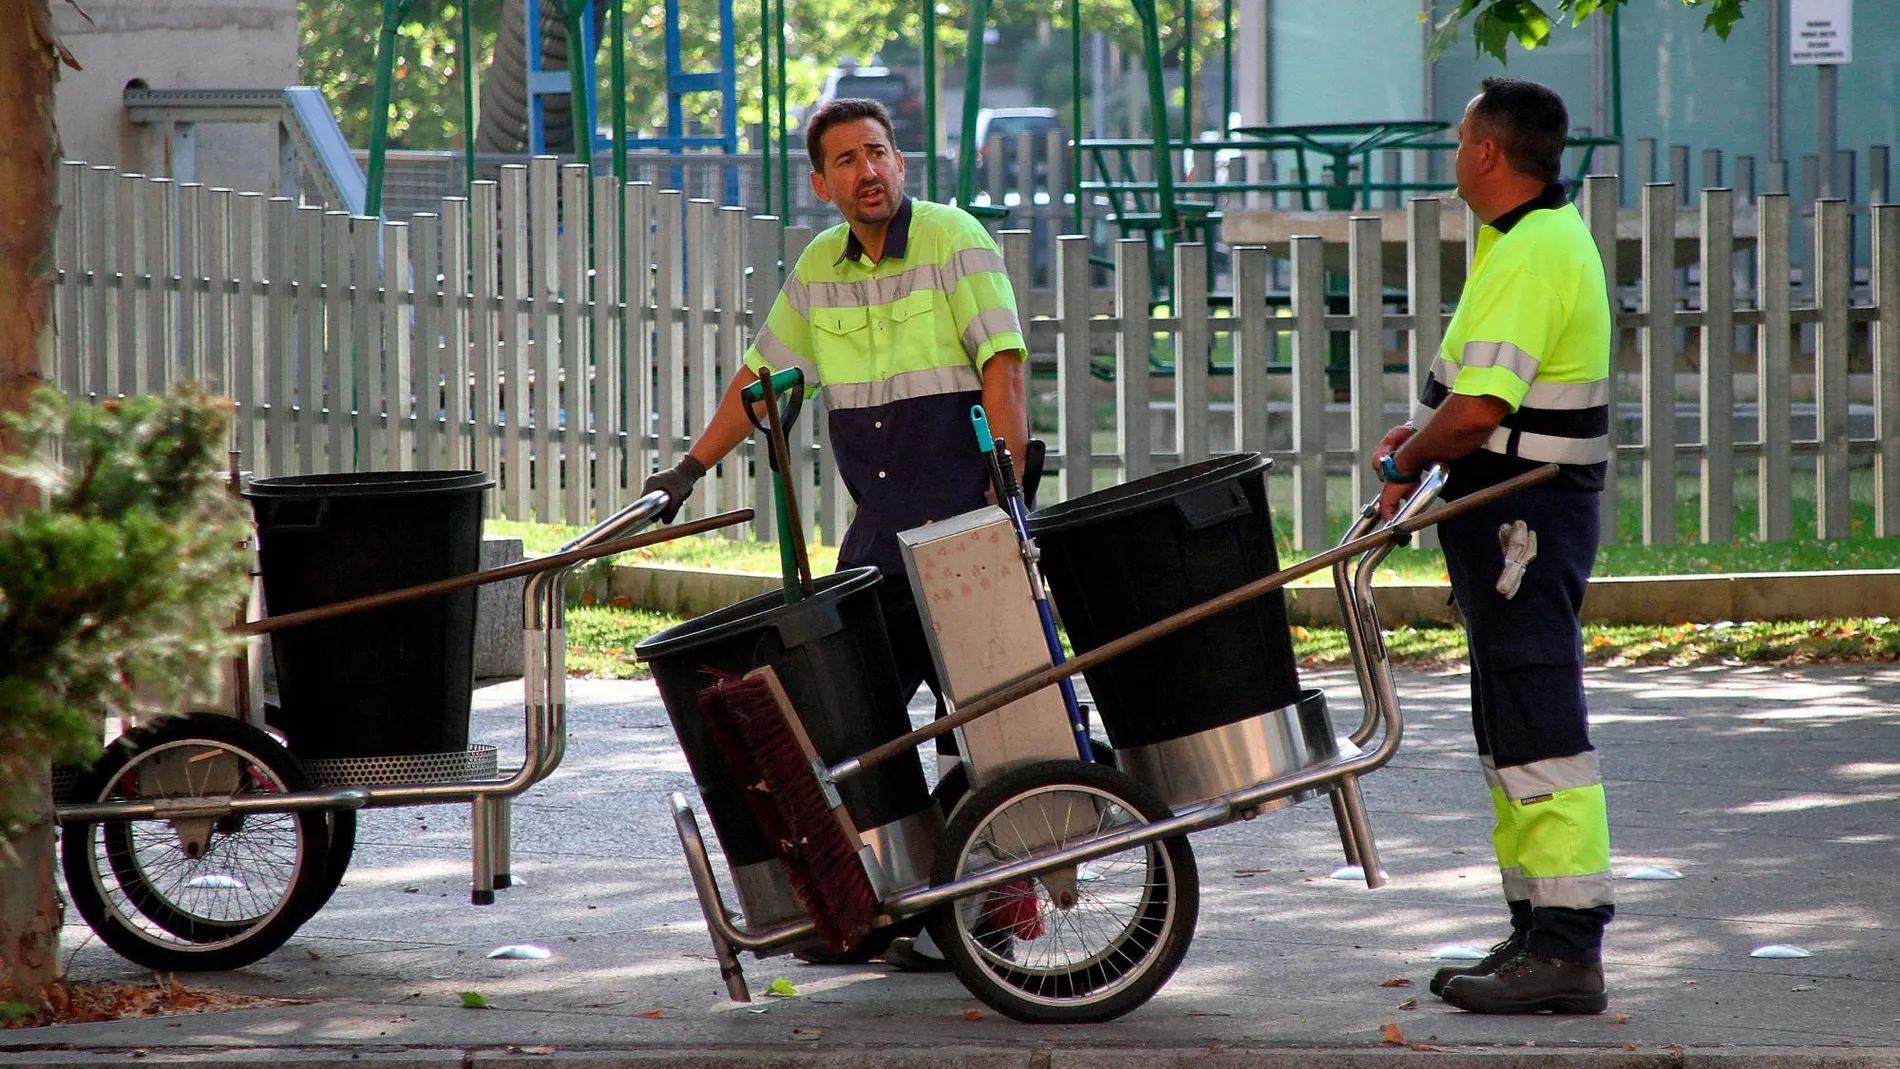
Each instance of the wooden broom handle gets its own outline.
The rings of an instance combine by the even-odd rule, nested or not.
[[[243,623],[225,629],[228,634],[247,636],[261,635],[287,628],[443,594],[540,572],[750,521],[754,515],[751,509],[739,509],[612,541],[418,585]]]
[[[1437,509],[1387,526],[1168,617],[1084,653],[987,692],[943,718],[872,749],[855,760],[857,769],[869,768],[1057,682],[1220,613],[1387,542],[1398,540],[1451,516],[1510,495],[1554,477],[1560,471],[1556,464],[1548,464],[1441,506]]]

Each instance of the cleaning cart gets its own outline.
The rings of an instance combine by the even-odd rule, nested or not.
[[[1377,564],[1415,530],[1552,476],[1549,466],[1426,513],[1444,483],[1434,469],[1388,523],[1368,504],[1335,547],[1289,569],[1277,567],[1265,505],[1265,458],[1243,454],[1177,470],[1039,512],[1028,524],[1041,548],[1017,546],[1004,511],[992,507],[900,535],[953,713],[912,732],[900,700],[833,661],[817,672],[787,661],[784,650],[850,633],[860,674],[890,677],[879,621],[758,600],[714,615],[747,635],[717,666],[719,679],[767,670],[782,679],[817,781],[849,826],[876,902],[859,950],[926,922],[961,983],[988,1005],[1023,1022],[1102,1022],[1134,1010],[1163,986],[1186,955],[1197,920],[1199,886],[1189,835],[1324,795],[1331,802],[1344,855],[1374,888],[1384,882],[1358,782],[1394,755],[1404,728],[1370,590]],[[794,862],[800,845],[761,834],[759,789],[745,799],[701,713],[709,682],[671,643],[707,629],[698,620],[648,642],[641,655],[674,655],[675,684],[663,693],[729,864],[741,909],[727,907],[692,803],[676,792],[669,804],[730,997],[749,1001],[739,951],[766,956],[858,934],[826,913]],[[1321,692],[1299,687],[1279,591],[1288,581],[1331,568],[1365,714],[1349,733],[1336,733]],[[928,807],[916,744],[947,731],[960,732],[970,791]],[[1055,686],[1085,674],[1114,757],[1084,761]],[[1060,664],[1032,630],[1036,624],[1025,564],[1041,564],[1078,656]],[[874,607],[875,573],[832,577]],[[862,706],[849,718],[835,708],[840,688]],[[1174,558],[1159,577],[1149,573],[1168,554]]]

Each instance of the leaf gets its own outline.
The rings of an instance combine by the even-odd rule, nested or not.
[[[460,993],[461,1003],[464,1008],[487,1009],[492,1007],[481,993],[474,991],[464,991]]]
[[[552,1055],[558,1052],[556,1047],[547,1045],[534,1045],[532,1046],[516,1046],[508,1048],[514,1052],[529,1055]]]
[[[1414,998],[1399,1004],[1398,1009],[1407,1011],[1412,1010],[1416,1010],[1418,1006],[1418,1000]]]
[[[1414,982],[1408,978],[1400,977],[1392,977],[1381,982],[1380,986],[1389,988],[1398,987],[1407,987],[1414,986]]]
[[[1407,1041],[1399,1025],[1395,1023],[1386,1023],[1381,1026],[1381,1043],[1387,1045],[1406,1045]]]
[[[657,1008],[640,1013],[639,1016],[648,1019],[655,1019],[662,1018],[665,1012],[663,1008]]]
[[[963,1019],[967,1021],[979,1021],[982,1017],[982,1012],[977,1009],[969,1009],[963,1012]]]
[[[794,1027],[791,1032],[790,1039],[804,1041],[815,1041],[823,1037],[823,1029],[810,1027]]]
[[[772,997],[789,998],[799,996],[799,989],[785,978],[776,978],[768,987],[765,994]]]

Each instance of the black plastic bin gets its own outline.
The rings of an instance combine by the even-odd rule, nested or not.
[[[715,681],[709,670],[738,675],[767,664],[776,671],[815,748],[828,764],[858,755],[911,730],[878,599],[879,570],[867,566],[818,578],[812,598],[788,606],[779,592],[754,597],[663,631],[636,646],[636,655],[649,664],[729,865],[735,869],[775,858],[699,714],[698,693]],[[859,830],[868,831],[912,815],[931,803],[918,756],[912,750],[840,783],[839,791]]]
[[[466,751],[473,676],[476,588],[277,631],[271,637],[281,711],[277,724],[300,759],[324,759],[450,753]],[[278,615],[470,573],[479,569],[484,491],[495,483],[480,471],[394,471],[276,477],[252,480],[245,490],[256,517],[265,600],[270,614]]]
[[[1028,520],[1054,604],[1077,652],[1086,651],[1279,570],[1264,480],[1270,461],[1260,454],[1238,454],[1177,468],[1037,511]],[[1116,658],[1084,674],[1111,742],[1118,748],[1143,746],[1192,735],[1295,704],[1300,693],[1283,598],[1275,591]]]

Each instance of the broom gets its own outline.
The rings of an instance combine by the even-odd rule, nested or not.
[[[760,773],[747,795],[752,804],[775,810],[769,818],[790,832],[778,841],[791,883],[806,888],[799,897],[826,937],[867,931],[878,909],[878,896],[857,856],[859,837],[836,792],[836,783],[1031,694],[1151,642],[1384,544],[1407,542],[1415,531],[1553,478],[1560,468],[1547,464],[1439,507],[1435,512],[1400,520],[1097,647],[989,691],[949,715],[829,768],[816,756],[786,695],[758,670],[726,683],[713,716],[723,716],[735,750],[745,750],[743,761]],[[831,942],[835,950],[849,949],[849,942]]]

